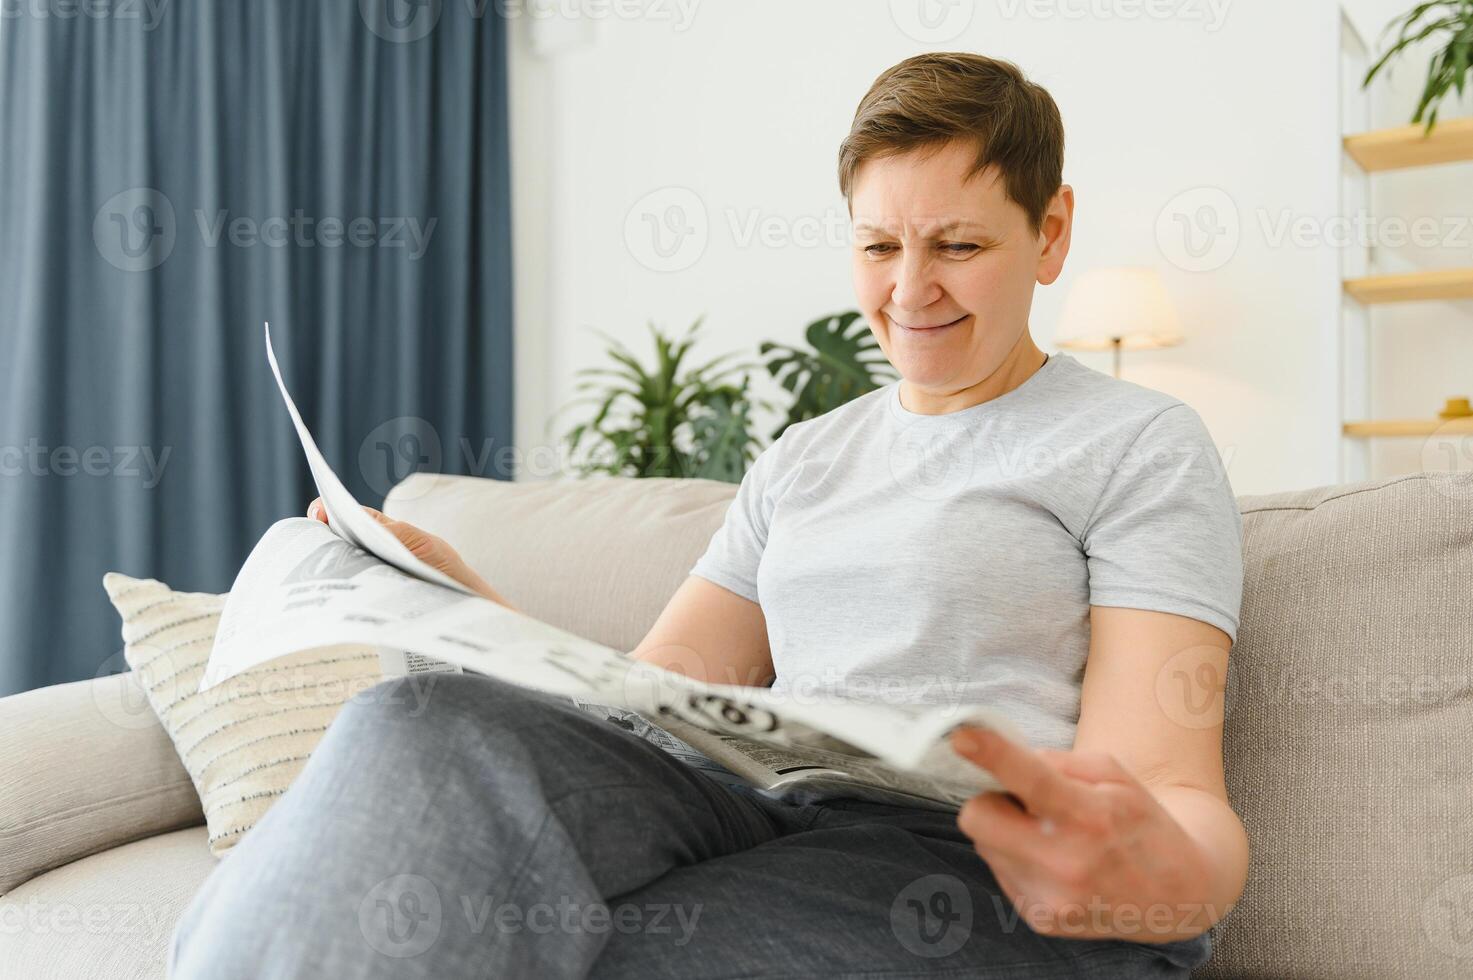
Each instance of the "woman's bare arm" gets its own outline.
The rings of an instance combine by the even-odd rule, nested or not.
[[[670,599],[657,620],[630,656],[700,680],[764,687],[774,676],[764,614],[759,605],[701,578],[690,575]],[[492,601],[517,609],[471,568],[447,542],[410,524],[390,519],[373,508],[364,508],[386,526],[419,558]],[[308,508],[308,516],[327,523],[325,510],[317,498]]]
[[[707,682],[759,686],[770,684],[774,674],[765,618],[760,605],[702,578],[690,575],[674,594],[631,657]]]

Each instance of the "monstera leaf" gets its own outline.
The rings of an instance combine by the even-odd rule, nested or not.
[[[894,374],[860,313],[852,311],[822,318],[808,325],[804,334],[811,351],[765,341],[759,348],[769,372],[794,398],[787,418],[771,435],[775,441],[790,424],[819,416],[853,399],[895,380]]]
[[[695,470],[693,476],[739,484],[749,465],[755,459],[759,446],[751,434],[749,413],[752,402],[747,392],[748,380],[744,377],[740,387],[725,387],[712,391],[704,401],[702,413],[692,418]]]

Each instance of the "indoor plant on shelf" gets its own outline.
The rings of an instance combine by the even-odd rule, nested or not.
[[[1364,88],[1396,57],[1412,46],[1430,38],[1436,38],[1443,45],[1432,57],[1424,90],[1412,120],[1413,124],[1426,121],[1426,133],[1430,133],[1436,124],[1441,103],[1455,89],[1462,96],[1473,59],[1473,0],[1443,0],[1419,3],[1405,14],[1393,19],[1386,29],[1386,34],[1399,27],[1398,38],[1368,72],[1363,83]]]

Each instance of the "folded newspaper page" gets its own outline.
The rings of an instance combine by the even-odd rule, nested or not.
[[[782,789],[782,777],[821,770],[826,779],[950,803],[998,785],[989,774],[953,752],[946,735],[961,723],[993,728],[1016,740],[1017,734],[1004,717],[983,706],[937,706],[776,695],[767,688],[706,683],[638,660],[475,595],[417,558],[389,531],[364,513],[321,456],[288,393],[269,341],[268,356],[332,524],[301,517],[279,520],[257,543],[235,580],[224,608],[200,689],[209,688],[255,666],[297,651],[351,642],[400,651],[587,704],[612,706],[641,714],[689,743],[728,771],[767,788]]]

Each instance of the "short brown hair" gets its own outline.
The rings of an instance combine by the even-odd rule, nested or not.
[[[930,53],[910,58],[881,73],[860,103],[850,130],[839,150],[839,184],[846,200],[850,200],[854,177],[864,160],[936,147],[958,139],[973,140],[979,149],[971,174],[979,174],[995,163],[999,168],[1007,196],[1026,212],[1035,232],[1040,230],[1049,204],[1062,183],[1064,132],[1058,107],[1046,89],[1027,80],[1016,64],[969,53]]]

